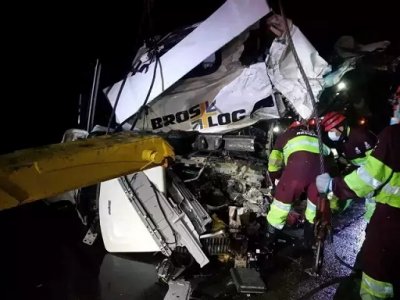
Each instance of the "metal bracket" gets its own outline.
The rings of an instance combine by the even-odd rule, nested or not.
[[[91,246],[94,243],[96,239],[98,234],[96,232],[92,231],[92,230],[90,227],[86,234],[84,238],[83,239],[83,243],[84,243]]]
[[[192,291],[190,282],[188,281],[182,280],[178,280],[176,281],[171,281],[167,284],[169,284],[169,288],[164,300],[189,300]]]

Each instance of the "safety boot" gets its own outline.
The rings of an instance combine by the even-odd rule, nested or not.
[[[262,243],[264,248],[267,250],[272,251],[274,247],[275,243],[277,239],[277,236],[280,231],[281,230],[277,229],[271,225],[267,222],[266,227],[264,234]]]

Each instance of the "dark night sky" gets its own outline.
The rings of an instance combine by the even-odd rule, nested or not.
[[[143,1],[135,0],[132,5],[111,3],[91,7],[71,2],[43,5],[18,3],[6,10],[9,14],[9,19],[6,23],[3,60],[3,115],[2,121],[3,135],[0,152],[6,152],[27,147],[59,142],[65,129],[76,126],[76,113],[79,93],[87,93],[91,83],[91,74],[96,58],[100,58],[103,64],[102,88],[122,78],[135,54],[135,50],[143,37],[140,33],[149,31],[147,26],[140,25],[143,12]],[[309,39],[325,58],[329,54],[336,39],[342,35],[354,35],[359,41],[364,43],[388,39],[400,46],[395,30],[399,25],[395,18],[395,1],[383,0],[372,5],[362,1],[344,1],[288,0],[283,2],[287,14]],[[154,33],[165,33],[173,29],[199,21],[208,16],[222,1],[215,0],[189,1],[167,0],[156,0],[152,11],[153,29]],[[100,122],[106,118],[99,116]]]

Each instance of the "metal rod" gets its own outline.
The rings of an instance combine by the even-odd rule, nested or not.
[[[94,109],[95,95],[95,93],[97,97],[98,72],[99,66],[99,59],[96,59],[96,64],[94,70],[92,85],[90,98],[89,102],[89,106],[87,122],[87,126],[86,128],[89,133],[92,128],[92,124]]]
[[[78,127],[80,127],[81,121],[82,115],[81,117],[82,111],[82,95],[80,92],[79,96],[78,105],[78,114],[77,123]]]
[[[97,104],[97,99],[99,87],[99,83],[100,79],[102,66],[100,62],[97,70],[96,83],[94,91],[93,106],[91,124],[90,122],[91,128],[91,130],[94,126],[94,122],[96,110]]]

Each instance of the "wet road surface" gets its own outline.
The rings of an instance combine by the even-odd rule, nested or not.
[[[262,299],[274,300],[275,299],[288,299],[292,300],[303,299],[319,300],[338,299],[344,300],[349,299],[358,299],[359,278],[345,278],[351,274],[351,270],[347,267],[339,262],[334,253],[346,264],[353,266],[360,248],[365,237],[365,229],[366,223],[363,217],[364,208],[362,203],[354,203],[351,207],[333,220],[334,235],[333,244],[327,243],[325,247],[323,268],[320,277],[311,277],[303,271],[304,262],[302,258],[296,259],[286,266],[286,268],[273,275],[270,282],[270,289]],[[340,288],[337,295],[335,296],[336,291],[340,284]],[[320,286],[326,286],[323,290]]]
[[[157,280],[155,266],[163,257],[159,254],[149,253],[145,254],[125,255],[107,254],[99,238],[92,247],[80,243],[84,234],[74,210],[67,206],[48,206],[41,202],[0,213],[0,224],[2,240],[0,253],[2,274],[0,298],[5,299],[153,299],[163,299],[168,288]],[[339,262],[335,256],[335,252],[346,264],[353,265],[364,238],[365,222],[362,216],[364,207],[362,203],[354,203],[347,211],[334,219],[334,244],[326,244],[323,270],[319,277],[311,277],[303,271],[306,260],[288,251],[279,253],[277,260],[278,268],[268,276],[268,291],[264,294],[250,298],[271,300],[280,299],[298,300],[311,299],[358,299],[358,291],[359,279],[355,276],[349,278],[351,270]],[[209,294],[217,295],[225,288],[233,289],[231,277],[227,273],[217,278],[204,276],[199,285],[199,289],[208,290]],[[246,298],[242,295],[236,295],[234,299]]]

